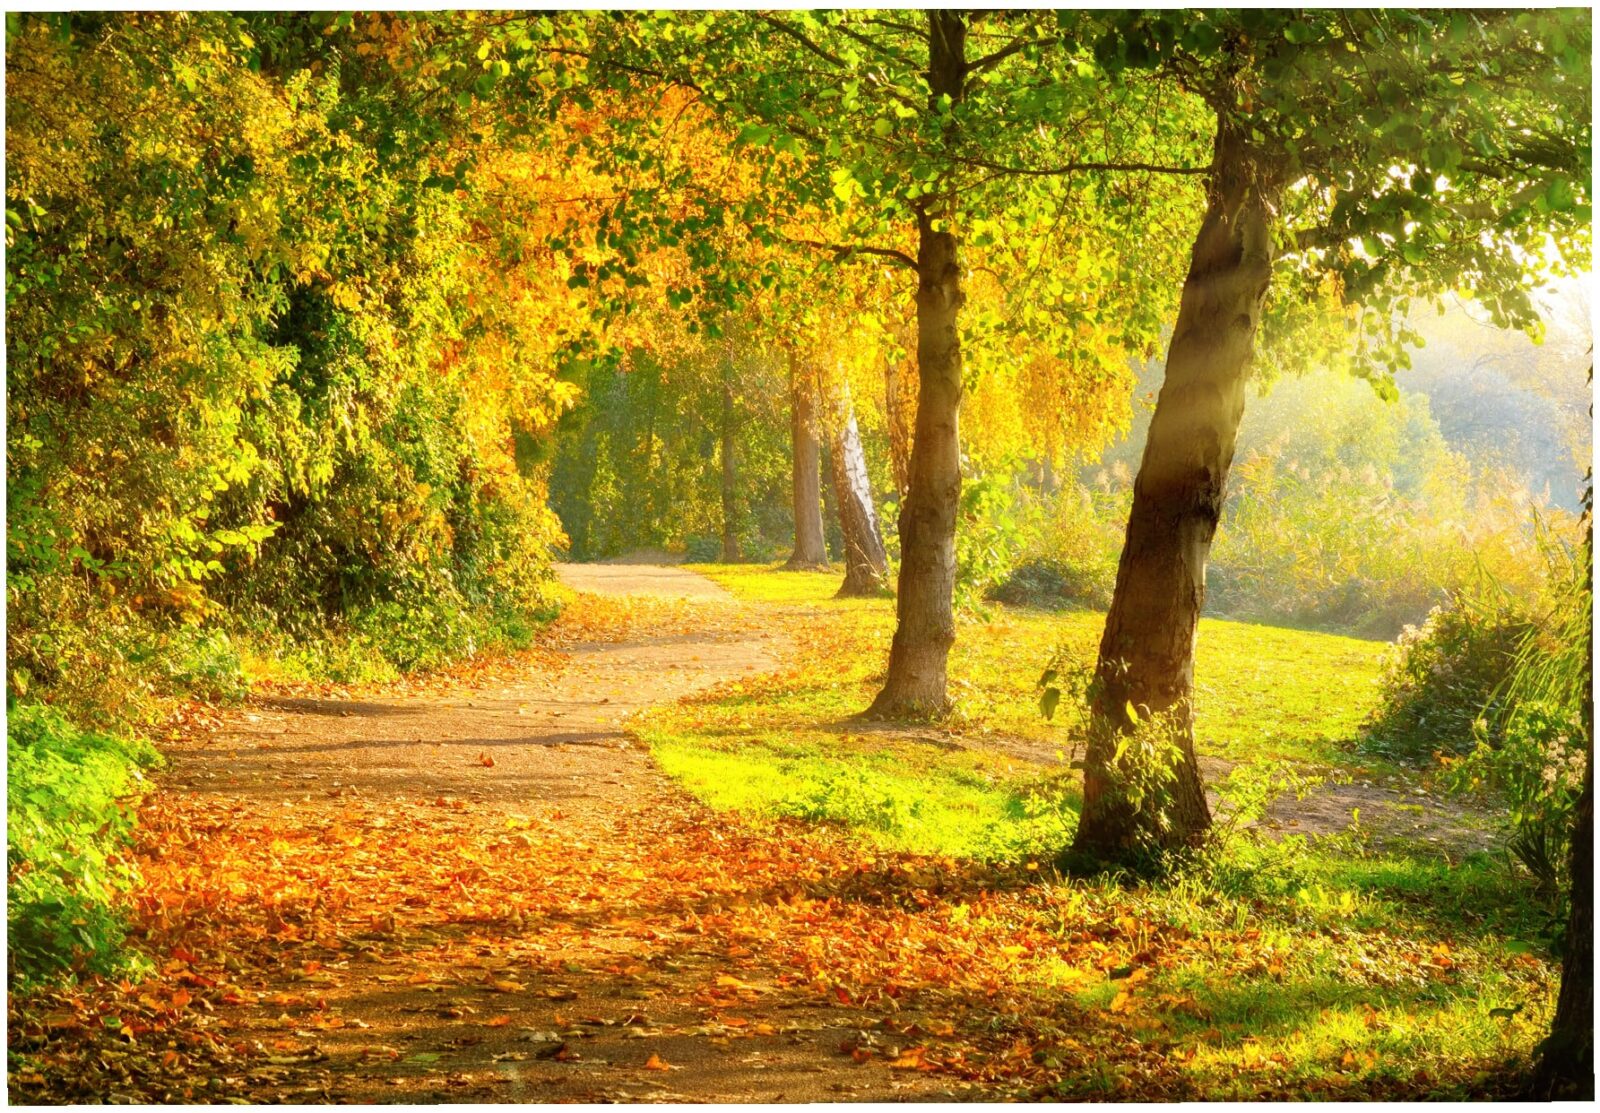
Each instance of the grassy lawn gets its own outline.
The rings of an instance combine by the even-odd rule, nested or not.
[[[838,576],[716,565],[698,567],[791,636],[797,651],[784,671],[734,683],[634,720],[633,729],[669,773],[715,808],[739,811],[758,823],[797,819],[843,827],[881,850],[979,860],[1038,873],[1040,898],[1059,911],[1060,938],[1074,938],[1087,916],[1121,924],[1129,941],[1105,951],[1137,972],[1122,980],[1042,952],[1019,960],[1013,978],[1055,993],[1124,1030],[1158,1032],[1209,1098],[1272,1092],[1356,1096],[1394,1085],[1470,1088],[1474,1074],[1529,1051],[1554,1004],[1547,916],[1502,862],[1479,853],[1454,863],[1435,849],[1372,854],[1354,836],[1273,843],[1238,837],[1209,862],[1154,886],[1055,878],[1048,858],[1071,838],[1078,801],[1072,724],[1042,720],[1033,685],[1057,645],[1091,664],[1103,617],[1091,612],[1050,613],[995,607],[989,619],[962,624],[949,669],[959,709],[948,723],[891,729],[850,720],[869,703],[884,668],[894,619],[890,600],[834,601]],[[1210,619],[1201,624],[1196,683],[1199,752],[1252,768],[1284,760],[1310,772],[1371,771],[1349,746],[1374,703],[1383,642]],[[1062,1074],[1062,1094],[1091,1094],[1116,1085],[1087,1067]]]
[[[962,623],[949,670],[959,710],[949,722],[923,728],[889,729],[850,721],[873,698],[894,628],[891,600],[833,600],[839,577],[826,573],[791,573],[760,566],[698,566],[740,598],[760,605],[797,640],[799,649],[793,667],[768,677],[748,680],[645,717],[634,727],[664,768],[714,805],[746,812],[842,822],[893,848],[1006,860],[1059,847],[1071,828],[1078,794],[1067,764],[1077,755],[1072,717],[1048,723],[1039,712],[1035,683],[1054,647],[1063,646],[1086,667],[1092,664],[1103,616],[1092,612],[1048,613],[995,606],[988,620]],[[1201,754],[1234,762],[1283,759],[1321,767],[1350,761],[1344,747],[1372,705],[1382,644],[1323,634],[1208,619],[1202,623],[1197,695],[1197,733]]]

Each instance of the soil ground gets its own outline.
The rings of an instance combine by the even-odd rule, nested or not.
[[[863,1069],[838,1047],[875,1018],[786,999],[778,970],[751,953],[733,970],[725,947],[710,942],[692,898],[675,891],[613,919],[595,879],[660,871],[656,847],[717,825],[717,820],[670,783],[620,728],[631,712],[778,663],[778,637],[733,620],[733,597],[698,574],[665,566],[586,565],[559,569],[568,586],[594,594],[694,601],[695,623],[634,621],[624,639],[571,641],[539,669],[495,678],[449,696],[414,692],[385,697],[254,699],[209,737],[175,747],[144,826],[195,855],[227,872],[217,850],[233,839],[247,853],[276,836],[287,842],[280,866],[308,881],[313,897],[277,901],[256,950],[222,963],[235,978],[205,974],[207,955],[175,946],[176,964],[219,986],[210,1021],[259,1053],[190,1098],[345,1102],[693,1100],[758,1102],[951,1096],[951,1080]],[[475,908],[470,895],[501,854],[553,857],[558,867],[533,907]],[[170,938],[197,934],[205,903],[189,885],[163,895],[160,868],[152,901],[171,901]],[[308,859],[293,853],[307,832],[343,845],[338,856]],[[444,856],[418,861],[416,842],[444,848]],[[134,1100],[184,1098],[141,1089]],[[441,915],[440,880],[454,903]]]
[[[142,997],[122,1021],[180,1013],[194,1032],[165,1046],[59,1062],[69,1078],[12,1079],[12,1100],[385,1102],[682,1100],[714,1102],[937,1099],[1006,1096],[941,1074],[895,1069],[897,1030],[882,1008],[831,1001],[742,931],[734,911],[759,903],[805,904],[804,888],[771,883],[806,866],[734,830],[667,780],[622,728],[629,714],[715,684],[780,667],[787,645],[717,584],[680,567],[611,564],[560,567],[569,587],[607,599],[624,621],[555,631],[555,647],[475,675],[452,691],[404,689],[385,695],[258,698],[226,716],[219,730],[177,744],[144,817],[143,940],[177,989],[167,998]],[[1300,803],[1270,820],[1301,832],[1344,829],[1352,806],[1376,814],[1400,797],[1374,786],[1347,786]],[[814,870],[811,888],[837,884]]]

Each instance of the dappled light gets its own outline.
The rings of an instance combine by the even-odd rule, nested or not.
[[[6,40],[8,1099],[19,1104],[1439,1100],[1593,1098],[1591,20],[1584,10],[733,10],[9,13]]]

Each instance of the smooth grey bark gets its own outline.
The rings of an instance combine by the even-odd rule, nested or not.
[[[824,534],[820,470],[820,451],[814,390],[809,376],[802,374],[798,360],[790,353],[792,441],[792,490],[795,537],[794,549],[785,567],[791,570],[826,570],[828,565]]]
[[[960,491],[959,411],[962,391],[959,320],[965,297],[957,240],[950,231],[934,227],[934,214],[918,211],[917,355],[919,379],[918,405],[907,487],[899,515],[901,559],[897,588],[897,621],[885,682],[867,713],[875,717],[938,715],[949,710],[946,669],[949,651],[955,640],[953,593],[955,578],[954,534]],[[961,101],[967,73],[965,19],[955,11],[929,11],[929,98]]]
[[[1206,562],[1220,515],[1244,402],[1247,373],[1272,265],[1270,208],[1276,184],[1258,157],[1246,147],[1240,130],[1224,119],[1219,124],[1207,211],[1195,241],[1160,392],[1138,474],[1112,601],[1100,647],[1085,767],[1084,799],[1074,849],[1099,857],[1119,857],[1138,846],[1188,846],[1200,838],[1212,822],[1194,750],[1191,698],[1196,630],[1204,602]],[[1142,720],[1161,715],[1175,746],[1173,778],[1166,792],[1149,795],[1135,808],[1121,791],[1130,769],[1114,760],[1118,736],[1131,729],[1130,705]]]

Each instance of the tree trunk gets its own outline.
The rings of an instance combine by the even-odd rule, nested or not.
[[[1247,373],[1272,263],[1269,219],[1273,181],[1264,177],[1265,161],[1246,148],[1234,125],[1219,119],[1215,167],[1205,217],[1195,242],[1161,388],[1147,439],[1098,660],[1086,759],[1083,806],[1074,849],[1098,857],[1122,857],[1137,849],[1193,845],[1212,822],[1194,750],[1191,700],[1196,629],[1204,602],[1206,561],[1220,515],[1243,407]],[[1138,774],[1136,755],[1115,760],[1119,737],[1133,729],[1136,721],[1168,735],[1172,776],[1162,791],[1146,792],[1135,805],[1126,791]]]
[[[934,229],[934,215],[918,210],[917,358],[919,375],[918,404],[908,486],[899,515],[901,558],[897,594],[897,621],[885,682],[867,713],[876,717],[939,715],[949,710],[946,680],[947,658],[955,637],[953,595],[955,576],[954,535],[961,481],[958,416],[962,393],[962,364],[958,318],[965,298],[956,237],[946,228]],[[960,102],[966,77],[966,25],[960,12],[929,11],[929,100]],[[954,142],[950,124],[944,139]]]
[[[831,458],[833,483],[843,541],[846,576],[836,596],[850,597],[882,594],[886,590],[887,560],[874,507],[863,449],[847,386],[842,394],[832,442]]]
[[[909,391],[905,373],[895,359],[889,357],[885,365],[885,413],[888,436],[891,473],[897,495],[904,498],[909,485],[910,460],[915,402]]]
[[[736,515],[736,472],[734,446],[736,424],[731,359],[724,366],[720,446],[722,512],[722,562],[733,563],[740,559],[738,543]]]
[[[795,540],[794,551],[784,567],[791,570],[826,570],[828,565],[821,506],[820,453],[815,410],[815,392],[809,376],[802,374],[797,360],[791,352],[790,359],[792,433],[792,481]]]

